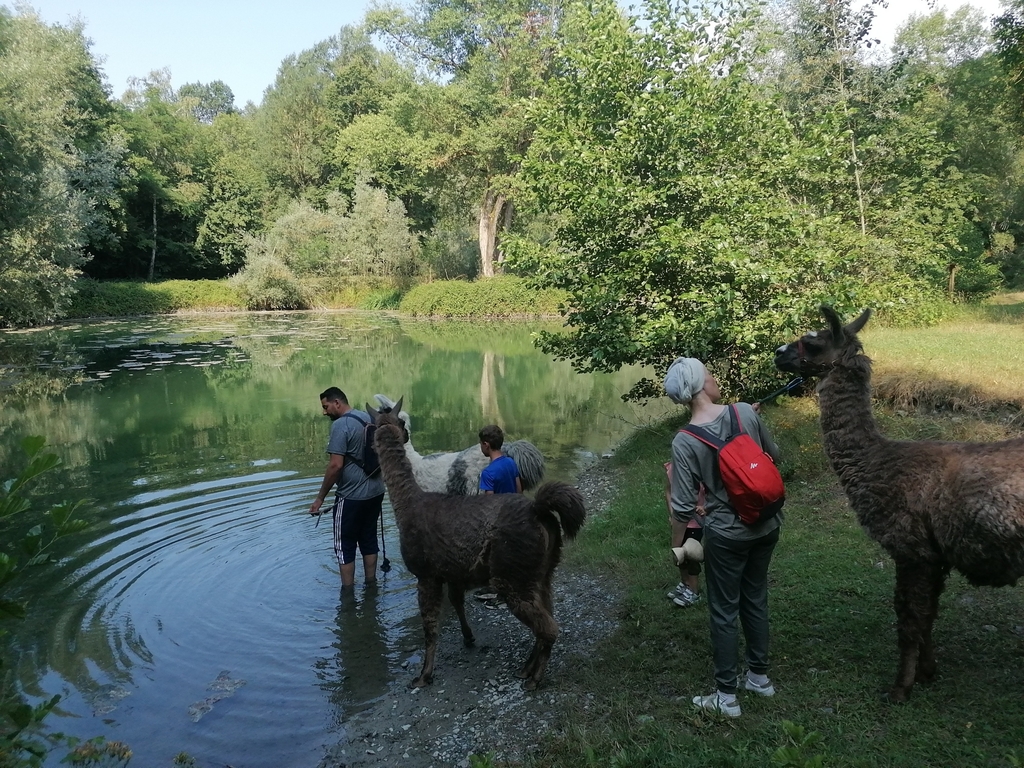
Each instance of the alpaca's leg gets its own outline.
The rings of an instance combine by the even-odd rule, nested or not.
[[[936,662],[932,637],[932,628],[938,613],[939,599],[944,588],[948,570],[944,568],[936,568],[932,571],[930,584],[931,590],[929,609],[924,626],[924,635],[915,680],[919,683],[927,683],[933,680],[936,670]]]
[[[559,634],[559,628],[547,606],[551,597],[546,598],[538,589],[525,600],[520,600],[518,594],[508,600],[509,607],[513,614],[534,633],[536,640],[527,662],[517,676],[525,678],[523,686],[527,691],[536,689],[544,675],[550,656],[552,648]]]
[[[889,693],[889,700],[899,703],[906,701],[909,697],[915,682],[918,664],[924,644],[933,603],[932,570],[928,565],[917,562],[896,562],[896,582],[894,605],[897,616],[897,630],[900,658],[896,679]]]
[[[449,598],[455,610],[459,620],[464,640],[464,644],[468,647],[473,645],[475,641],[474,635],[465,615],[464,600],[465,591],[463,587],[449,583],[448,588]]]
[[[423,687],[432,683],[434,663],[438,639],[439,616],[443,597],[443,582],[434,580],[426,580],[420,579],[417,584],[417,592],[419,608],[424,631],[425,645],[424,664],[420,675],[411,683],[411,687]]]

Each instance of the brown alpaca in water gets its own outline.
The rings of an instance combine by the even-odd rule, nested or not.
[[[526,663],[518,673],[528,691],[536,688],[543,676],[560,629],[553,615],[552,578],[560,556],[563,535],[573,539],[585,521],[585,509],[579,490],[562,482],[548,482],[540,487],[534,500],[520,494],[457,496],[425,492],[416,483],[404,445],[406,434],[398,415],[401,410],[401,399],[390,414],[366,406],[377,427],[374,442],[397,523],[404,565],[417,577],[418,600],[426,644],[423,669],[411,685],[418,688],[432,683],[444,583],[448,584],[449,598],[458,616],[466,646],[474,644],[474,636],[465,616],[464,597],[466,589],[489,584],[507,604],[512,613],[532,631],[536,639]]]
[[[830,307],[820,307],[830,327],[812,332],[776,350],[775,363],[780,370],[821,378],[818,389],[824,448],[862,527],[892,555],[896,565],[895,606],[900,659],[896,679],[888,694],[891,701],[905,702],[916,682],[930,682],[937,671],[931,632],[949,570],[955,568],[974,585],[997,586],[1014,585],[1024,572],[1024,438],[992,443],[889,440],[880,434],[871,412],[871,363],[856,335],[870,317],[870,309],[846,326]]]

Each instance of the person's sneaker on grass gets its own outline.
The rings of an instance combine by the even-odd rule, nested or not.
[[[773,685],[766,675],[757,675],[748,671],[744,686],[746,690],[754,692],[763,697],[772,697],[775,693],[775,689]]]
[[[669,592],[667,594],[668,599],[672,600],[676,597],[682,594],[685,590],[689,589],[685,583],[680,582],[676,587]]]
[[[716,690],[711,694],[704,696],[697,696],[693,697],[692,702],[697,708],[711,713],[720,714],[732,718],[737,718],[741,716],[741,710],[740,705],[735,695],[728,695]]]
[[[699,603],[702,596],[685,585],[682,585],[682,590],[677,592],[673,599],[673,603],[680,607],[687,608]]]

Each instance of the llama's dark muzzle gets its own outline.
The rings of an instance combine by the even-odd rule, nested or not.
[[[774,362],[776,368],[782,371],[793,373],[803,373],[801,366],[801,360],[795,344],[786,344],[775,351]]]

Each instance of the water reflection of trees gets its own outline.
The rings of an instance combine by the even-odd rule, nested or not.
[[[565,476],[577,449],[604,450],[630,432],[635,422],[664,411],[656,405],[644,410],[619,399],[638,377],[634,369],[608,375],[580,376],[566,362],[553,362],[531,345],[538,323],[432,323],[399,321],[383,315],[297,314],[285,316],[241,316],[231,319],[165,319],[140,325],[100,324],[95,336],[85,327],[38,337],[57,351],[45,359],[66,359],[74,349],[97,351],[81,356],[82,364],[102,362],[110,374],[106,379],[24,399],[21,407],[0,411],[0,461],[10,459],[24,434],[42,434],[65,461],[64,473],[52,496],[92,499],[87,509],[101,537],[138,493],[183,488],[196,481],[244,476],[256,461],[274,461],[275,468],[313,479],[321,474],[328,427],[316,397],[327,385],[340,385],[358,406],[378,392],[407,399],[416,447],[423,452],[459,449],[475,444],[480,426],[497,420],[512,438],[531,439]],[[53,584],[37,585],[53,605],[34,647],[30,643],[16,675],[32,691],[48,667],[87,691],[90,667],[116,681],[127,666],[125,653],[141,659],[147,651],[125,627],[107,627],[103,610],[58,609],[76,566],[73,553],[67,550],[68,568],[56,571]],[[382,637],[368,632],[364,644],[380,646]],[[123,370],[115,365],[133,359],[142,367]],[[165,365],[144,356],[173,355]],[[25,365],[42,349],[21,353]]]

